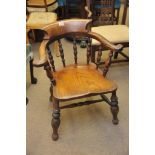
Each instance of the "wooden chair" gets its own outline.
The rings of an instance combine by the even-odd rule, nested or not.
[[[53,116],[52,122],[53,132],[52,136],[53,140],[58,140],[58,128],[60,124],[60,110],[66,108],[72,108],[78,106],[93,104],[94,103],[104,101],[110,105],[113,117],[112,124],[118,124],[118,120],[117,115],[119,109],[118,104],[118,100],[116,95],[117,85],[112,81],[107,79],[105,76],[107,73],[111,62],[111,58],[115,52],[120,51],[123,45],[114,45],[100,35],[96,33],[87,31],[86,27],[91,20],[85,19],[71,19],[69,20],[65,20],[59,21],[48,26],[42,29],[46,32],[45,38],[40,47],[40,61],[33,65],[37,67],[43,66],[46,71],[47,75],[51,82],[50,92],[53,103],[53,112],[52,116]],[[74,59],[75,63],[71,65],[66,65],[65,54],[61,40],[68,35],[74,37],[73,45],[73,49]],[[86,51],[86,63],[82,64],[78,64],[78,54],[76,42],[76,36],[88,37],[88,41]],[[50,46],[55,41],[59,41],[59,46],[63,69],[57,69],[51,52]],[[83,102],[71,104],[72,105],[59,106],[59,102],[71,100],[90,96],[94,96],[96,95],[100,95],[102,99],[96,100]],[[91,54],[91,38],[98,40],[101,44],[100,43],[100,48],[98,52],[97,63],[95,64],[90,62]],[[102,53],[101,51],[101,47],[105,47],[110,50],[109,55],[105,61],[104,68],[102,71],[99,67]],[[111,95],[111,102],[105,95],[109,93],[113,94]]]
[[[123,45],[123,47],[129,47],[129,31],[128,26],[124,25],[114,25],[114,0],[101,0],[101,4],[105,6],[103,7],[102,7],[99,14],[95,14],[95,12],[90,10],[90,4],[89,0],[87,2],[87,10],[89,10],[89,15],[91,11],[91,17],[89,16],[90,19],[92,16],[92,24],[91,31],[94,32],[98,33],[103,36],[112,43],[115,44],[119,44],[119,43]],[[91,61],[94,62],[95,62],[95,53],[98,49],[100,44],[99,43],[97,40],[93,39],[92,42],[92,50]],[[122,55],[125,59],[118,60],[114,60],[112,61],[113,63],[120,62],[127,62],[129,61],[129,57],[126,54],[121,51],[119,51],[119,53],[115,53],[114,58],[117,59],[118,55],[118,54]],[[106,48],[105,48],[101,50],[106,50]]]

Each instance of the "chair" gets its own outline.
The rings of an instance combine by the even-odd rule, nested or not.
[[[29,13],[27,9],[28,17],[26,24],[26,29],[28,30],[32,30],[33,36],[35,38],[34,30],[36,30],[41,29],[41,28],[50,24],[57,21],[57,14],[52,12],[35,12]],[[58,48],[58,44],[56,43],[55,42],[54,47],[56,55],[57,56],[59,56]],[[40,2],[42,0],[38,1]]]
[[[40,61],[34,65],[37,67],[43,66],[46,71],[47,75],[51,82],[50,92],[53,103],[53,112],[52,117],[53,115],[52,124],[53,130],[52,139],[57,141],[58,137],[58,128],[60,124],[60,109],[71,108],[78,106],[93,104],[94,103],[104,101],[110,105],[113,118],[112,120],[113,124],[118,124],[118,120],[117,115],[119,109],[118,106],[118,100],[116,94],[117,86],[114,81],[109,80],[105,77],[108,71],[111,62],[111,58],[113,54],[121,49],[123,45],[114,45],[112,44],[99,34],[86,30],[86,26],[91,22],[87,19],[70,19],[66,20],[59,21],[43,28],[45,32],[45,38],[41,44],[40,49]],[[66,37],[66,36],[70,35],[74,38],[73,45],[74,64],[70,65],[66,65],[65,54],[61,40],[61,39]],[[88,37],[88,41],[86,51],[86,63],[82,64],[78,64],[78,54],[76,42],[76,36]],[[61,69],[57,69],[51,52],[50,46],[55,41],[59,42],[60,55],[61,57],[63,68]],[[101,43],[99,48],[97,60],[96,64],[90,62],[91,50],[91,37],[97,40]],[[72,105],[59,106],[59,102],[77,99],[96,95],[100,95],[102,99],[96,100],[76,103],[70,104]],[[109,55],[105,61],[103,71],[99,67],[102,53],[101,50],[101,46],[109,49]],[[111,101],[105,95],[111,93]],[[49,39],[46,39],[48,35]]]
[[[123,45],[123,47],[129,47],[129,31],[128,26],[124,25],[114,25],[114,0],[101,0],[101,5],[103,5],[105,6],[100,9],[100,13],[98,14],[92,10],[92,12],[90,9],[90,3],[91,2],[87,1],[87,7],[89,11],[89,15],[90,13],[91,11],[93,21],[92,20],[92,24],[91,31],[94,32],[101,34],[103,36],[112,43],[115,44],[119,44],[119,43]],[[91,58],[92,62],[95,62],[95,53],[97,50],[99,46],[99,42],[97,40],[93,39],[92,42],[92,53]],[[117,59],[118,55],[118,54],[122,55],[125,59],[118,60],[114,60],[112,61],[113,63],[120,62],[127,62],[129,61],[129,57],[124,53],[121,51],[119,51],[119,53],[115,53],[114,58],[115,59]],[[105,48],[101,50],[106,50],[106,48]],[[93,3],[92,6],[94,6]],[[90,15],[89,18],[91,18]]]

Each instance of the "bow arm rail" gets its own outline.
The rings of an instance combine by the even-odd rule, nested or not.
[[[39,50],[39,59],[38,60],[34,60],[33,65],[36,67],[43,67],[47,62],[46,48],[46,44],[48,43],[48,40],[43,40],[40,45]]]

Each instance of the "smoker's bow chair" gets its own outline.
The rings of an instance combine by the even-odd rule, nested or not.
[[[87,8],[86,10],[89,14],[88,18],[92,18],[92,22],[91,31],[94,32],[98,33],[114,44],[122,44],[124,48],[125,47],[129,47],[129,30],[128,26],[124,25],[115,25],[114,18],[114,4],[115,0],[100,0],[100,5],[105,6],[101,8],[100,9],[100,13],[96,14],[97,13],[90,9],[92,8],[89,2],[91,1],[87,0]],[[94,62],[95,62],[95,53],[99,48],[100,44],[97,40],[93,39],[92,42],[92,50],[91,61]],[[129,57],[124,53],[121,51],[115,53],[114,58],[117,59],[119,53],[121,55],[126,59],[117,60],[111,61],[114,62],[127,62],[129,61]],[[108,50],[105,48],[101,49],[104,50]],[[91,5],[94,6],[94,4]]]
[[[117,86],[113,81],[107,79],[105,76],[108,71],[111,62],[111,58],[113,54],[122,48],[122,45],[114,45],[101,36],[96,33],[92,32],[87,32],[86,27],[90,20],[86,19],[72,19],[68,20],[63,20],[52,24],[42,29],[48,34],[45,39],[41,44],[40,49],[40,58],[39,62],[34,65],[39,67],[43,66],[46,71],[47,75],[51,82],[50,92],[53,103],[53,112],[52,116],[53,116],[52,122],[53,132],[52,136],[53,140],[58,140],[58,128],[60,124],[60,109],[77,107],[75,106],[88,105],[94,103],[103,101],[107,102],[110,106],[113,117],[112,124],[118,124],[118,120],[117,115],[119,109],[118,106],[118,102],[116,94]],[[99,69],[100,62],[102,53],[100,49],[98,52],[97,60],[96,64],[90,62],[91,50],[91,38],[98,40],[100,43],[100,48],[105,47],[109,49],[109,55],[106,60],[104,66],[103,70]],[[65,54],[66,51],[63,50],[63,46],[61,40],[70,34],[74,38],[73,45],[74,64],[70,65],[66,65]],[[78,52],[76,42],[76,36],[88,37],[88,41],[86,51],[86,64],[78,64]],[[51,52],[50,45],[57,40],[59,43],[60,54],[63,68],[58,70],[55,63]],[[102,99],[96,100],[83,102],[71,104],[72,105],[59,106],[59,101],[64,101],[91,96],[95,96],[96,95],[100,95]],[[105,95],[111,92],[111,102]],[[50,37],[46,40],[47,36]]]

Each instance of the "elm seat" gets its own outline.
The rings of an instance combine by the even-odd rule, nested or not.
[[[128,26],[124,25],[105,25],[107,26],[103,26],[93,27],[91,28],[92,32],[95,32],[101,35],[111,42],[112,43],[124,43],[129,42],[129,30]],[[93,45],[97,45],[100,43],[97,40],[93,39],[92,42]]]
[[[40,28],[52,23],[56,21],[57,21],[57,15],[56,13],[46,12],[34,12],[32,13],[31,13],[28,19],[26,24],[27,28],[34,29]]]
[[[116,84],[112,81],[105,78],[102,73],[97,70],[96,71],[96,66],[93,64],[89,64],[91,65],[72,65],[68,66],[61,70],[53,73],[53,75],[56,81],[56,85],[53,89],[53,95],[58,99],[63,99],[80,97],[85,95],[102,93],[109,92],[111,92],[117,89],[117,88]]]

